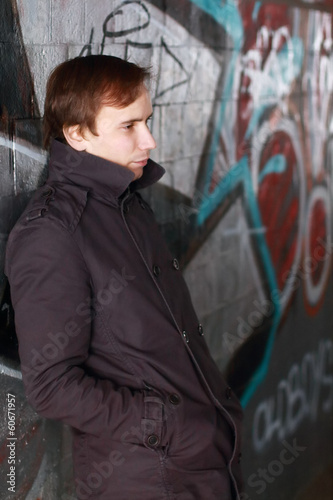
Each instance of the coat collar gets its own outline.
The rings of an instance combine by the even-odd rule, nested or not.
[[[165,174],[165,169],[153,161],[149,159],[147,164],[144,168],[142,177],[133,182],[134,173],[124,167],[94,155],[84,152],[79,152],[70,147],[54,139],[51,146],[48,181],[53,182],[64,182],[74,184],[86,188],[94,195],[100,196],[107,199],[111,197],[118,199],[126,190],[131,184],[131,191],[147,187],[158,181]]]

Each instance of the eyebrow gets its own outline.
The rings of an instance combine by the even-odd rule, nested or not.
[[[152,118],[153,114],[152,112],[145,121],[143,118],[134,118],[121,122],[120,125],[122,125],[130,123],[138,122],[147,121],[151,118]]]

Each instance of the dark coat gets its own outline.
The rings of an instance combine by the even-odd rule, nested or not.
[[[73,458],[78,499],[121,500],[228,500],[239,498],[240,478],[239,462],[240,448],[239,429],[241,414],[239,402],[222,377],[210,355],[177,260],[170,254],[161,236],[152,212],[137,190],[155,182],[164,174],[164,169],[149,159],[141,179],[133,182],[133,172],[88,153],[79,153],[55,140],[52,149],[48,181],[37,192],[10,235],[7,250],[6,271],[11,287],[23,377],[28,401],[43,416],[61,420],[73,428]]]

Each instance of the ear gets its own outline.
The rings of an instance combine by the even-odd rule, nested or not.
[[[86,150],[87,144],[88,141],[85,139],[80,129],[80,125],[74,125],[72,126],[64,126],[63,129],[63,133],[66,140],[69,145],[74,149],[78,151],[82,151]]]

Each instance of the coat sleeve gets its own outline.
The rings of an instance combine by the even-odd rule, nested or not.
[[[140,422],[143,402],[142,392],[114,386],[110,380],[96,378],[87,374],[84,368],[84,363],[88,356],[91,331],[91,320],[80,313],[83,305],[89,303],[91,292],[90,276],[78,247],[69,232],[50,220],[39,219],[11,234],[7,248],[6,271],[10,284],[12,301],[15,314],[15,320],[23,380],[28,401],[40,415],[62,421],[83,432],[99,435],[103,432],[111,432],[119,437],[128,430],[129,422]]]

